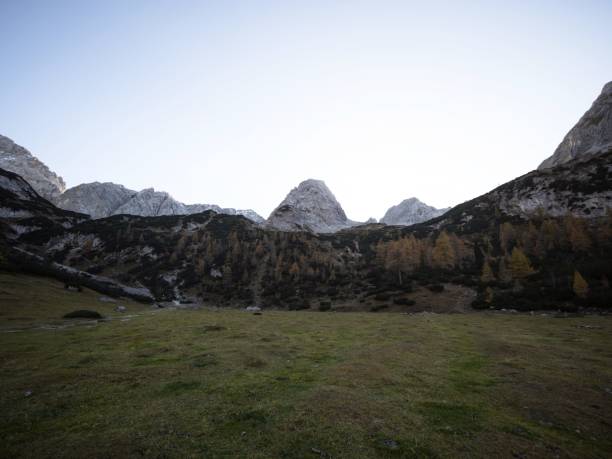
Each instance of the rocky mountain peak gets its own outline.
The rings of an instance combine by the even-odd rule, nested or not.
[[[62,178],[53,172],[43,163],[30,153],[28,150],[13,142],[10,138],[0,135],[0,167],[11,172],[18,174],[30,184],[39,195],[48,200],[53,202],[65,190],[66,186]]]
[[[539,170],[546,169],[565,163],[581,156],[586,156],[604,153],[612,151],[612,80],[604,86],[601,93],[594,102],[589,110],[582,116],[578,122],[567,134],[552,156],[543,161],[538,168]]]
[[[276,209],[272,212],[267,221],[269,226],[286,231],[305,230],[320,233],[334,232],[353,225],[331,191],[322,180],[309,179],[302,182],[288,194]]]
[[[422,202],[415,197],[411,197],[402,201],[401,203],[388,209],[384,216],[380,221],[383,223],[390,225],[403,225],[407,226],[423,222],[439,216],[449,210],[449,208],[437,209]]]

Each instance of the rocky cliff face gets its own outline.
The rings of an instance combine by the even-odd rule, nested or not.
[[[384,216],[380,221],[383,223],[390,225],[400,225],[407,226],[426,221],[441,215],[451,208],[437,209],[427,205],[416,198],[412,197],[403,201],[399,204],[388,209]]]
[[[19,175],[29,183],[39,195],[48,200],[53,202],[65,189],[65,184],[62,178],[53,172],[43,163],[35,157],[26,149],[16,144],[10,139],[4,136],[0,135],[0,168],[13,172]]]
[[[82,184],[67,190],[57,198],[56,205],[61,208],[87,214],[95,219],[107,217],[114,214],[116,210],[126,203],[137,192],[126,188],[121,185],[109,183],[92,182],[94,183]]]
[[[293,189],[275,210],[271,214],[267,221],[268,225],[274,228],[285,231],[308,231],[318,233],[330,233],[355,225],[347,217],[341,206],[324,182],[319,180],[310,179],[300,183],[297,188]]]
[[[185,205],[172,198],[168,193],[164,192],[156,191],[152,188],[147,188],[133,195],[129,200],[113,211],[113,215],[124,214],[146,216],[179,215],[183,215],[188,213]]]
[[[145,189],[138,192],[117,184],[93,182],[76,186],[67,190],[55,200],[59,208],[88,214],[95,219],[121,214],[144,216],[184,215],[204,212],[210,210],[223,214],[236,215],[242,215],[258,224],[266,221],[251,209],[243,210],[238,210],[231,208],[222,208],[216,205],[206,204],[194,204],[186,205],[176,200],[166,192],[156,191],[152,188]]]
[[[601,94],[573,128],[567,134],[552,156],[542,162],[538,168],[540,170],[550,168],[582,156],[595,155],[612,151],[612,82],[608,82],[604,87]]]

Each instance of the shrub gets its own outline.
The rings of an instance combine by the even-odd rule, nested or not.
[[[101,319],[102,317],[98,312],[90,310],[78,310],[68,313],[63,316],[65,318],[78,318],[97,319]]]
[[[321,301],[319,305],[319,311],[329,311],[331,308],[331,302],[329,301]]]
[[[428,289],[433,292],[435,293],[439,293],[444,291],[445,290],[444,285],[440,284],[435,284],[428,286]]]
[[[390,295],[386,293],[380,293],[374,296],[375,300],[382,301],[387,301],[390,299]]]
[[[413,300],[405,298],[397,298],[393,300],[393,303],[397,305],[411,306],[416,304],[417,303]]]
[[[376,305],[371,307],[370,310],[372,312],[377,312],[383,309],[388,308],[388,306],[387,304],[384,304],[380,305]]]

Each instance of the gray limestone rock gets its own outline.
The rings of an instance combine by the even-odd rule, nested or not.
[[[391,225],[403,225],[407,226],[423,222],[439,216],[445,213],[450,208],[437,209],[422,202],[416,198],[412,197],[403,201],[399,204],[388,209],[384,216],[379,222]]]
[[[120,185],[112,183],[106,183],[94,182],[76,186],[67,190],[56,199],[56,205],[61,208],[78,212],[88,214],[95,219],[107,217],[111,215],[138,192],[130,190]]]
[[[40,196],[52,202],[65,190],[65,184],[62,178],[53,172],[43,163],[35,157],[26,149],[16,144],[7,137],[0,135],[0,168],[13,172],[19,175],[29,183]]]
[[[141,191],[132,196],[129,200],[117,208],[112,213],[113,215],[124,214],[144,216],[179,215],[184,215],[188,213],[186,206],[172,198],[168,193],[164,192],[156,191],[152,188],[148,188]]]
[[[274,228],[285,231],[309,231],[317,233],[331,233],[354,225],[356,223],[349,220],[341,206],[324,182],[319,180],[310,179],[300,183],[297,188],[294,188],[268,218],[267,224]]]
[[[612,151],[612,80],[604,86],[602,92],[589,109],[568,133],[552,155],[541,163],[537,169],[541,170],[553,167],[570,161],[578,157],[594,155]]]

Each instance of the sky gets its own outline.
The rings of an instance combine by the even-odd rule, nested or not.
[[[389,207],[413,196],[437,208],[459,204],[536,168],[556,147],[612,77],[612,1],[357,1],[280,1],[92,0],[62,1],[0,0],[0,54],[3,63],[0,75],[0,133],[24,146],[66,180],[68,187],[92,181],[112,181],[136,190],[153,187],[187,203],[214,203],[225,207],[252,208],[266,218],[292,188],[309,177],[324,180],[351,219],[381,218]]]

